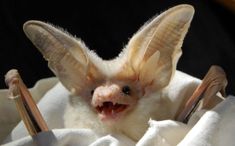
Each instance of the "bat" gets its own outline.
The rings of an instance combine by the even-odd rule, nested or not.
[[[64,124],[65,128],[90,128],[101,134],[105,134],[112,133],[113,131],[122,133],[134,140],[140,139],[148,127],[148,122],[149,118],[157,120],[175,119],[176,113],[175,109],[179,109],[181,100],[173,99],[167,94],[169,89],[170,83],[175,74],[177,62],[182,53],[181,48],[185,36],[188,30],[194,14],[194,9],[191,5],[182,4],[169,9],[149,21],[137,31],[117,57],[111,60],[104,60],[97,55],[94,51],[88,49],[83,41],[74,37],[68,33],[48,23],[34,20],[27,21],[23,27],[25,34],[40,51],[48,62],[49,67],[71,94],[69,98],[64,116]],[[185,114],[179,116],[185,118]]]

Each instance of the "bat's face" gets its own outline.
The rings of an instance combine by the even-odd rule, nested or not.
[[[99,86],[93,90],[91,92],[92,97],[91,102],[92,107],[93,107],[99,116],[99,117],[102,121],[106,121],[108,120],[109,122],[113,120],[115,121],[124,116],[130,111],[134,108],[137,103],[139,98],[144,95],[143,94],[143,90],[138,86],[138,82],[133,81],[126,82],[128,81],[109,81]]]
[[[165,112],[167,107],[162,104],[165,99],[160,94],[162,89],[168,85],[176,69],[176,65],[181,53],[181,46],[186,33],[189,27],[195,10],[190,5],[179,5],[166,11],[145,25],[133,36],[117,58],[107,61],[102,59],[93,52],[88,49],[81,41],[56,28],[49,24],[38,21],[29,21],[24,24],[24,31],[28,37],[48,61],[50,68],[60,80],[62,83],[75,97],[71,98],[70,109],[67,118],[71,125],[76,125],[77,121],[89,118],[86,112],[90,112],[95,117],[99,117],[100,121],[120,121],[120,119],[125,119],[128,121],[137,123],[140,121],[144,122],[150,118],[167,117]],[[81,97],[88,106],[83,108],[82,101],[76,102],[76,96]],[[134,129],[130,126],[122,125],[122,129],[132,129],[135,135]],[[138,113],[143,113],[144,120],[138,119]],[[156,97],[159,100],[150,100],[150,94],[152,99]],[[133,117],[137,117],[136,121],[132,121]],[[79,124],[84,124],[84,121]],[[140,122],[139,125],[144,124]]]

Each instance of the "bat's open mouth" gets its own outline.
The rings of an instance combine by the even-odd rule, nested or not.
[[[128,106],[127,104],[123,104],[115,103],[115,104],[112,102],[103,102],[102,106],[97,106],[96,109],[101,116],[102,114],[102,118],[110,119],[111,117],[111,119],[116,118],[117,115],[122,112],[126,110]]]

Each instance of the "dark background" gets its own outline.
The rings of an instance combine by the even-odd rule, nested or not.
[[[96,50],[99,55],[105,59],[109,59],[115,57],[127,43],[129,38],[149,19],[163,11],[175,5],[183,3],[192,4],[195,8],[196,12],[190,29],[185,39],[183,46],[183,55],[180,60],[177,69],[202,79],[212,64],[216,64],[222,66],[226,72],[229,82],[227,90],[228,94],[235,94],[235,69],[234,65],[235,57],[235,14],[218,3],[213,1],[200,0],[196,1],[148,0],[140,1],[136,0],[116,1],[77,1],[73,2],[65,1],[57,1],[53,3],[49,3],[49,1],[33,1],[5,0],[0,0],[0,88],[6,88],[4,82],[4,74],[10,69],[15,68],[19,70],[22,77],[28,87],[32,87],[37,80],[43,78],[53,76],[52,72],[48,69],[47,64],[39,52],[26,37],[21,29],[24,22],[31,19],[40,20],[52,23],[66,29],[70,33],[82,39],[90,49]]]

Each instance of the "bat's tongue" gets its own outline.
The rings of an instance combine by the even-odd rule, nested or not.
[[[116,113],[119,113],[123,111],[127,108],[127,105],[123,104],[117,104],[119,103],[114,104],[111,102],[104,102],[102,106],[97,106],[96,108],[99,113],[106,117],[108,117],[112,118],[118,114]]]

